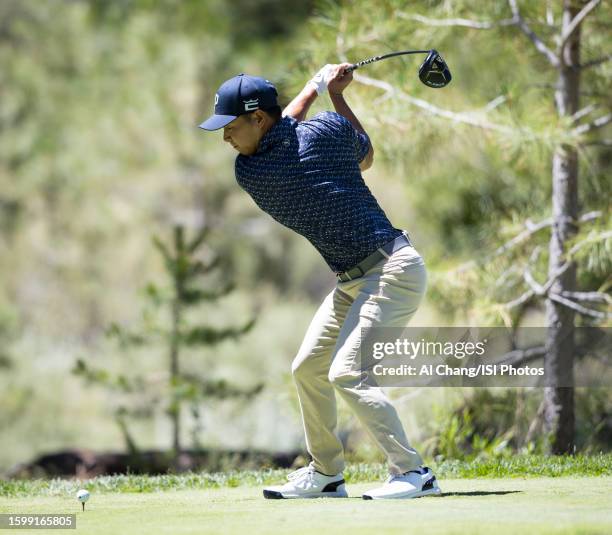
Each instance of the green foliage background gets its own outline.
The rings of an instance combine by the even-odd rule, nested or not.
[[[84,389],[67,371],[80,356],[119,371],[131,366],[153,374],[162,367],[162,355],[149,351],[118,353],[103,337],[110,322],[129,325],[139,319],[139,289],[145,280],[160,281],[164,269],[150,244],[150,235],[168,233],[171,223],[211,226],[211,247],[227,259],[227,274],[239,287],[222,309],[239,325],[253,306],[262,311],[257,328],[238,344],[227,343],[195,359],[217,377],[266,382],[266,393],[247,410],[230,404],[209,412],[205,425],[211,444],[281,448],[300,444],[301,432],[288,368],[311,317],[335,279],[307,241],[275,223],[234,183],[232,150],[217,135],[200,132],[195,126],[209,114],[217,85],[241,71],[275,80],[283,104],[287,104],[316,70],[326,62],[357,61],[386,51],[435,46],[449,63],[455,79],[445,90],[430,90],[417,81],[418,59],[409,56],[378,63],[357,71],[346,98],[372,138],[376,152],[375,165],[363,176],[394,224],[408,230],[431,271],[430,292],[412,324],[502,323],[495,305],[521,293],[520,263],[529,255],[527,247],[468,272],[453,271],[459,264],[482,256],[521,231],[525,220],[539,221],[550,215],[551,149],[561,140],[577,143],[556,115],[552,91],[555,75],[525,36],[511,25],[486,31],[423,24],[410,17],[418,13],[431,18],[462,17],[478,20],[501,20],[511,15],[504,2],[442,1],[319,2],[130,0],[6,0],[0,3],[0,310],[0,431],[8,444],[1,452],[0,468],[37,452],[70,445],[117,448],[121,439],[108,418],[109,395]],[[584,233],[609,230],[610,146],[588,145],[580,149],[580,210],[600,210],[605,214]],[[611,240],[590,247],[581,260],[580,285],[591,290],[610,287]],[[610,11],[602,9],[584,25],[583,58],[594,58],[610,51]],[[584,102],[605,111],[612,72],[610,62],[584,72]],[[428,400],[401,406],[409,434],[417,445],[428,438],[419,429],[432,403],[446,406],[454,395],[436,390]],[[479,128],[436,116],[415,105],[417,98],[475,121],[495,123],[501,130]],[[522,2],[523,14],[543,37],[551,38],[543,2]],[[143,442],[165,448],[167,428],[142,425]],[[394,96],[365,83],[367,78],[384,81],[396,89]],[[327,96],[316,101],[309,115],[332,106]],[[227,324],[213,309],[200,311],[209,320]],[[560,2],[550,2],[552,16],[558,22]],[[545,231],[529,244],[547,244]],[[545,263],[535,275],[545,277]],[[496,284],[505,272],[505,284]]]

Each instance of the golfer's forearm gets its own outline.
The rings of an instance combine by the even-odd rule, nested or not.
[[[294,118],[298,121],[304,120],[310,107],[317,97],[317,93],[315,89],[311,84],[307,84],[304,88],[285,108],[282,113],[283,117],[288,115]]]
[[[367,134],[365,130],[346,102],[342,94],[338,94],[330,93],[330,97],[335,109],[337,113],[347,118],[352,125],[359,131]]]

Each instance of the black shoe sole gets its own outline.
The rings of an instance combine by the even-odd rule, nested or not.
[[[345,479],[341,479],[341,480],[327,484],[322,491],[323,493],[328,492],[335,492],[339,486],[345,483]],[[281,492],[278,491],[266,490],[264,488],[263,493],[264,498],[271,499],[285,499]]]
[[[269,499],[284,499],[284,498],[280,492],[276,491],[267,490],[263,490],[263,494],[264,498]]]
[[[434,486],[433,484],[436,480],[435,476],[432,476],[422,487],[421,492],[429,490],[433,490]],[[370,500],[374,499],[370,496],[366,494],[362,495],[362,499],[366,500]],[[417,496],[417,498],[420,497],[425,497],[423,496]]]

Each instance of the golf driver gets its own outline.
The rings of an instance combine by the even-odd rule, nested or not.
[[[446,86],[452,79],[450,71],[442,56],[434,49],[430,50],[413,50],[401,51],[373,57],[354,64],[346,69],[345,72],[351,72],[356,69],[373,62],[392,57],[402,55],[423,53],[428,54],[425,60],[419,68],[418,72],[420,80],[429,87],[436,88],[440,88]]]

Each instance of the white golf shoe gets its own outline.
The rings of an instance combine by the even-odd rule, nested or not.
[[[263,490],[264,497],[269,499],[298,498],[313,498],[326,497],[343,498],[348,497],[342,473],[332,476],[325,475],[318,472],[311,466],[307,466],[290,473],[287,477],[289,482],[283,485],[265,487]]]
[[[426,467],[420,467],[419,469],[406,472],[402,474],[389,476],[385,482],[381,487],[374,489],[363,494],[362,498],[367,500],[376,499],[401,499],[416,498],[429,495],[437,495],[441,494],[441,490],[430,468]]]

